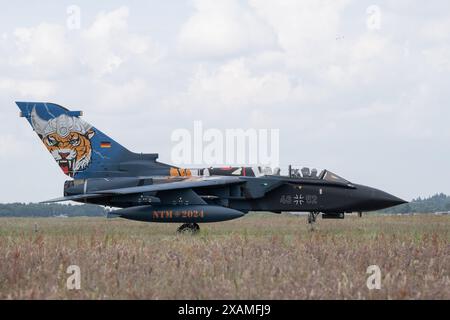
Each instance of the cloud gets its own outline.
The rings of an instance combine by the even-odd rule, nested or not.
[[[9,63],[14,67],[18,67],[29,68],[30,71],[41,75],[54,76],[58,73],[66,70],[72,66],[74,62],[74,51],[69,44],[66,38],[66,31],[62,26],[46,23],[42,23],[35,27],[25,28],[16,28],[13,32],[13,38],[15,49],[15,55],[10,58]]]
[[[439,88],[428,85],[434,82],[439,84],[439,77],[430,70],[430,63],[441,69],[441,74],[447,73],[448,55],[444,46],[427,46],[427,51],[416,50],[413,41],[409,53],[405,52],[405,39],[400,38],[406,33],[407,24],[391,28],[397,16],[382,6],[384,29],[378,32],[367,29],[365,24],[366,12],[365,7],[360,8],[359,30],[348,30],[355,25],[343,23],[348,9],[353,5],[351,1],[290,1],[250,0],[250,10],[273,31],[281,50],[267,48],[256,50],[250,54],[237,51],[221,61],[197,63],[184,91],[165,100],[165,104],[186,114],[202,112],[202,118],[212,119],[215,112],[240,113],[233,124],[283,128],[284,134],[291,136],[300,135],[304,141],[339,141],[345,139],[353,143],[360,142],[362,136],[351,131],[364,132],[364,139],[371,141],[394,138],[421,141],[442,136],[443,130],[431,130],[430,125],[435,119],[434,113],[441,112],[442,101],[437,101],[432,105],[426,102],[432,100],[434,96],[441,96]],[[346,35],[341,39],[336,38],[340,34]]]
[[[338,90],[352,88],[356,86],[369,86],[374,83],[379,83],[379,79],[386,77],[386,70],[388,66],[395,69],[399,67],[399,63],[402,56],[401,48],[393,44],[389,38],[375,33],[366,32],[361,35],[349,41],[346,45],[341,47],[337,46],[334,51],[335,58],[325,63],[318,70],[317,77],[325,81],[324,85],[333,85]]]
[[[280,1],[266,0],[249,0],[251,6],[272,28],[276,33],[279,45],[286,54],[286,64],[292,67],[304,68],[308,69],[317,68],[322,63],[327,62],[333,58],[330,49],[334,44],[336,37],[340,32],[341,17],[342,13],[349,1],[345,0],[307,0],[303,1],[291,0]]]
[[[450,69],[449,20],[445,14],[448,0],[425,6],[407,1],[386,1],[378,3],[382,16],[381,30],[369,30],[366,25],[368,2],[345,0],[241,0],[217,1],[193,0],[193,11],[178,5],[181,10],[170,14],[155,5],[147,12],[141,3],[98,13],[90,4],[83,5],[83,29],[68,31],[64,25],[27,19],[18,20],[32,25],[12,26],[0,35],[0,100],[5,105],[19,99],[45,99],[85,111],[88,121],[106,130],[133,150],[159,152],[168,159],[170,154],[170,131],[179,126],[190,128],[194,120],[202,119],[207,127],[279,128],[282,140],[280,154],[285,165],[290,160],[339,170],[343,175],[364,183],[400,183],[397,189],[412,198],[422,191],[408,186],[420,179],[429,191],[441,189],[450,176],[437,180],[417,169],[426,161],[431,166],[444,166],[448,153],[442,146],[448,143],[447,120],[450,116],[448,82]],[[0,147],[13,144],[5,136],[20,126],[8,120],[0,130]],[[35,140],[26,138],[23,142],[29,150],[36,145],[36,155],[41,151]],[[48,10],[38,16],[47,21],[56,21]],[[416,154],[418,150],[428,150],[423,156],[404,158],[404,154]],[[394,167],[400,169],[396,181],[390,179]],[[42,152],[42,163],[49,161]],[[9,165],[5,157],[1,165]],[[2,112],[6,120],[11,116]]]
[[[0,78],[0,90],[17,96],[23,97],[27,97],[35,99],[45,99],[51,97],[56,91],[56,85],[53,81],[39,80],[16,80],[9,78]]]
[[[196,11],[183,26],[179,35],[179,43],[180,51],[184,54],[196,57],[208,57],[212,58],[225,57],[232,55],[257,51],[277,47],[277,40],[273,31],[257,14],[243,3],[236,0],[220,0],[216,1],[200,0],[195,0],[194,3]]]
[[[96,86],[96,91],[93,95],[92,99],[94,104],[99,111],[107,111],[108,113],[115,112],[122,112],[126,110],[130,111],[134,108],[142,111],[147,106],[142,107],[140,103],[148,96],[150,90],[146,81],[141,79],[133,79],[120,85],[102,81],[95,81],[92,83]]]
[[[366,89],[372,86],[381,91],[379,79],[385,77],[386,66],[395,69],[402,68],[395,65],[402,59],[403,49],[393,43],[389,35],[371,32],[362,24],[362,32],[346,35],[345,41],[338,42],[337,35],[345,32],[342,19],[345,11],[351,3],[347,0],[333,1],[326,0],[298,1],[249,0],[248,8],[233,1],[222,1],[218,6],[201,1],[196,2],[197,11],[191,16],[181,30],[181,42],[187,39],[190,48],[198,49],[204,53],[204,57],[215,57],[214,49],[220,51],[226,59],[217,63],[202,63],[197,66],[187,85],[186,91],[178,99],[183,105],[183,110],[190,109],[190,105],[199,108],[205,104],[214,109],[225,107],[230,108],[249,107],[253,109],[264,107],[276,107],[293,108],[297,104],[309,109],[313,105],[324,110],[332,107],[327,101],[338,98],[345,92],[353,90],[357,86],[362,86]],[[243,42],[255,49],[252,53],[247,52],[234,42],[227,41],[230,37],[211,36],[218,30],[229,30],[233,28],[215,28],[215,12],[224,12],[219,20],[221,26],[238,26],[245,21],[241,16],[245,14],[257,18],[258,24],[254,24],[254,28],[237,28],[255,30],[259,27],[261,35],[267,28],[278,42],[276,47],[255,45],[251,39]],[[242,33],[233,38],[238,41],[247,37],[247,33]],[[169,99],[170,103],[177,104],[176,99]],[[219,46],[213,42],[221,38]],[[361,15],[365,17],[366,13],[363,9]],[[200,30],[197,34],[191,30]],[[240,11],[240,15],[233,14]],[[187,34],[191,36],[183,38]]]
[[[135,64],[137,59],[143,69],[157,62],[164,54],[163,48],[156,44],[147,36],[131,33],[128,26],[129,12],[128,7],[122,7],[110,12],[103,12],[98,15],[92,25],[82,32],[81,39],[84,50],[82,57],[82,64],[87,66],[94,74],[94,76],[99,77],[110,74],[122,67],[128,64]]]
[[[25,145],[12,134],[0,134],[0,150],[2,150],[2,152],[0,152],[0,159],[3,158],[9,158],[14,157],[14,158],[25,155],[26,154],[25,149]]]
[[[437,20],[425,23],[419,31],[419,36],[423,37],[426,40],[437,42],[449,41],[450,37],[450,19],[446,18],[447,19]]]
[[[423,52],[424,57],[429,64],[438,72],[441,73],[450,71],[450,45],[443,45],[435,47],[432,48],[424,49]]]
[[[252,108],[271,107],[301,98],[303,93],[302,88],[291,83],[288,75],[280,72],[264,72],[258,75],[252,71],[247,60],[242,58],[240,59],[232,60],[225,64],[215,67],[200,65],[189,81],[187,90],[170,101],[173,105],[178,105],[186,112],[191,112],[208,104],[210,112],[215,112],[215,110],[235,110],[239,109],[243,112],[242,108]]]
[[[62,95],[68,97],[83,92],[83,97],[88,97],[100,107],[108,107],[116,110],[127,108],[129,103],[145,95],[145,88],[149,86],[144,78],[165,54],[164,48],[152,40],[149,35],[132,32],[128,24],[130,13],[128,7],[121,7],[114,10],[97,14],[90,25],[80,30],[69,30],[65,26],[43,22],[31,27],[19,27],[4,35],[0,40],[0,69],[4,75],[0,79],[0,87],[4,93],[17,99],[29,99],[34,100],[56,98],[58,89],[65,88]]]
[[[23,67],[28,73],[28,77],[39,76],[55,77],[70,70],[72,74],[99,77],[108,76],[122,68],[139,63],[144,68],[148,67],[157,62],[164,54],[164,49],[152,41],[149,36],[132,33],[128,28],[129,10],[126,6],[109,12],[102,12],[97,15],[91,25],[79,31],[70,30],[60,25],[43,22],[33,27],[18,27],[10,34],[4,34],[1,48],[4,56],[8,55],[8,59],[2,62],[8,63],[10,67]]]
[[[429,65],[431,65],[434,70],[440,73],[450,71],[450,47],[449,43],[450,37],[450,19],[447,18],[443,19],[438,19],[423,24],[417,35],[429,44],[422,50],[423,56]]]

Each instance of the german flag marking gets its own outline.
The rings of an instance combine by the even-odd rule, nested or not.
[[[111,143],[109,142],[101,142],[100,145],[101,148],[111,148]]]

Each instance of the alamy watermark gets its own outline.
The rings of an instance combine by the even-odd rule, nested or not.
[[[366,273],[371,275],[367,278],[366,286],[367,285],[368,290],[380,290],[381,288],[381,270],[379,266],[377,265],[372,265],[367,268]]]
[[[370,5],[366,10],[367,17],[366,24],[367,28],[372,31],[377,31],[381,29],[382,19],[382,12],[380,7],[376,5]]]
[[[204,129],[202,121],[194,121],[193,130],[189,130],[184,128],[177,129],[172,132],[171,141],[176,144],[172,148],[171,157],[171,161],[178,165],[184,165],[188,164],[201,165],[205,164],[212,165],[260,165],[272,167],[279,167],[279,129],[244,129],[240,128],[220,130],[215,128]]]
[[[67,278],[66,284],[67,290],[80,290],[81,288],[81,270],[79,266],[75,265],[71,265],[67,268],[66,273],[71,275]]]
[[[75,5],[71,5],[66,8],[66,12],[67,16],[66,25],[69,30],[77,30],[81,29],[81,9],[79,6]]]

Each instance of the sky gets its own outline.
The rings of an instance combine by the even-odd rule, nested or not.
[[[194,121],[201,120],[204,128],[280,129],[280,166],[291,164],[331,170],[353,182],[376,187],[408,200],[441,192],[450,194],[450,130],[448,126],[450,118],[450,2],[446,0],[425,1],[403,0],[370,1],[352,0],[287,0],[95,1],[1,1],[0,20],[0,202],[35,202],[61,196],[66,178],[25,121],[19,117],[14,101],[38,101],[53,102],[74,110],[83,110],[85,119],[134,152],[160,153],[160,161],[171,162],[172,134],[175,129],[193,129]]]

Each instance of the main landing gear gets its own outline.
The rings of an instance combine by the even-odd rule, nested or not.
[[[308,216],[308,223],[310,227],[310,231],[314,231],[314,225],[316,221],[317,217],[320,213],[321,212],[310,212]]]
[[[321,213],[319,212],[310,212],[308,216],[308,224],[312,225],[313,224],[316,222],[317,216]]]
[[[177,229],[177,233],[184,234],[188,233],[195,234],[199,233],[200,229],[199,225],[196,223],[186,223],[182,225]]]

